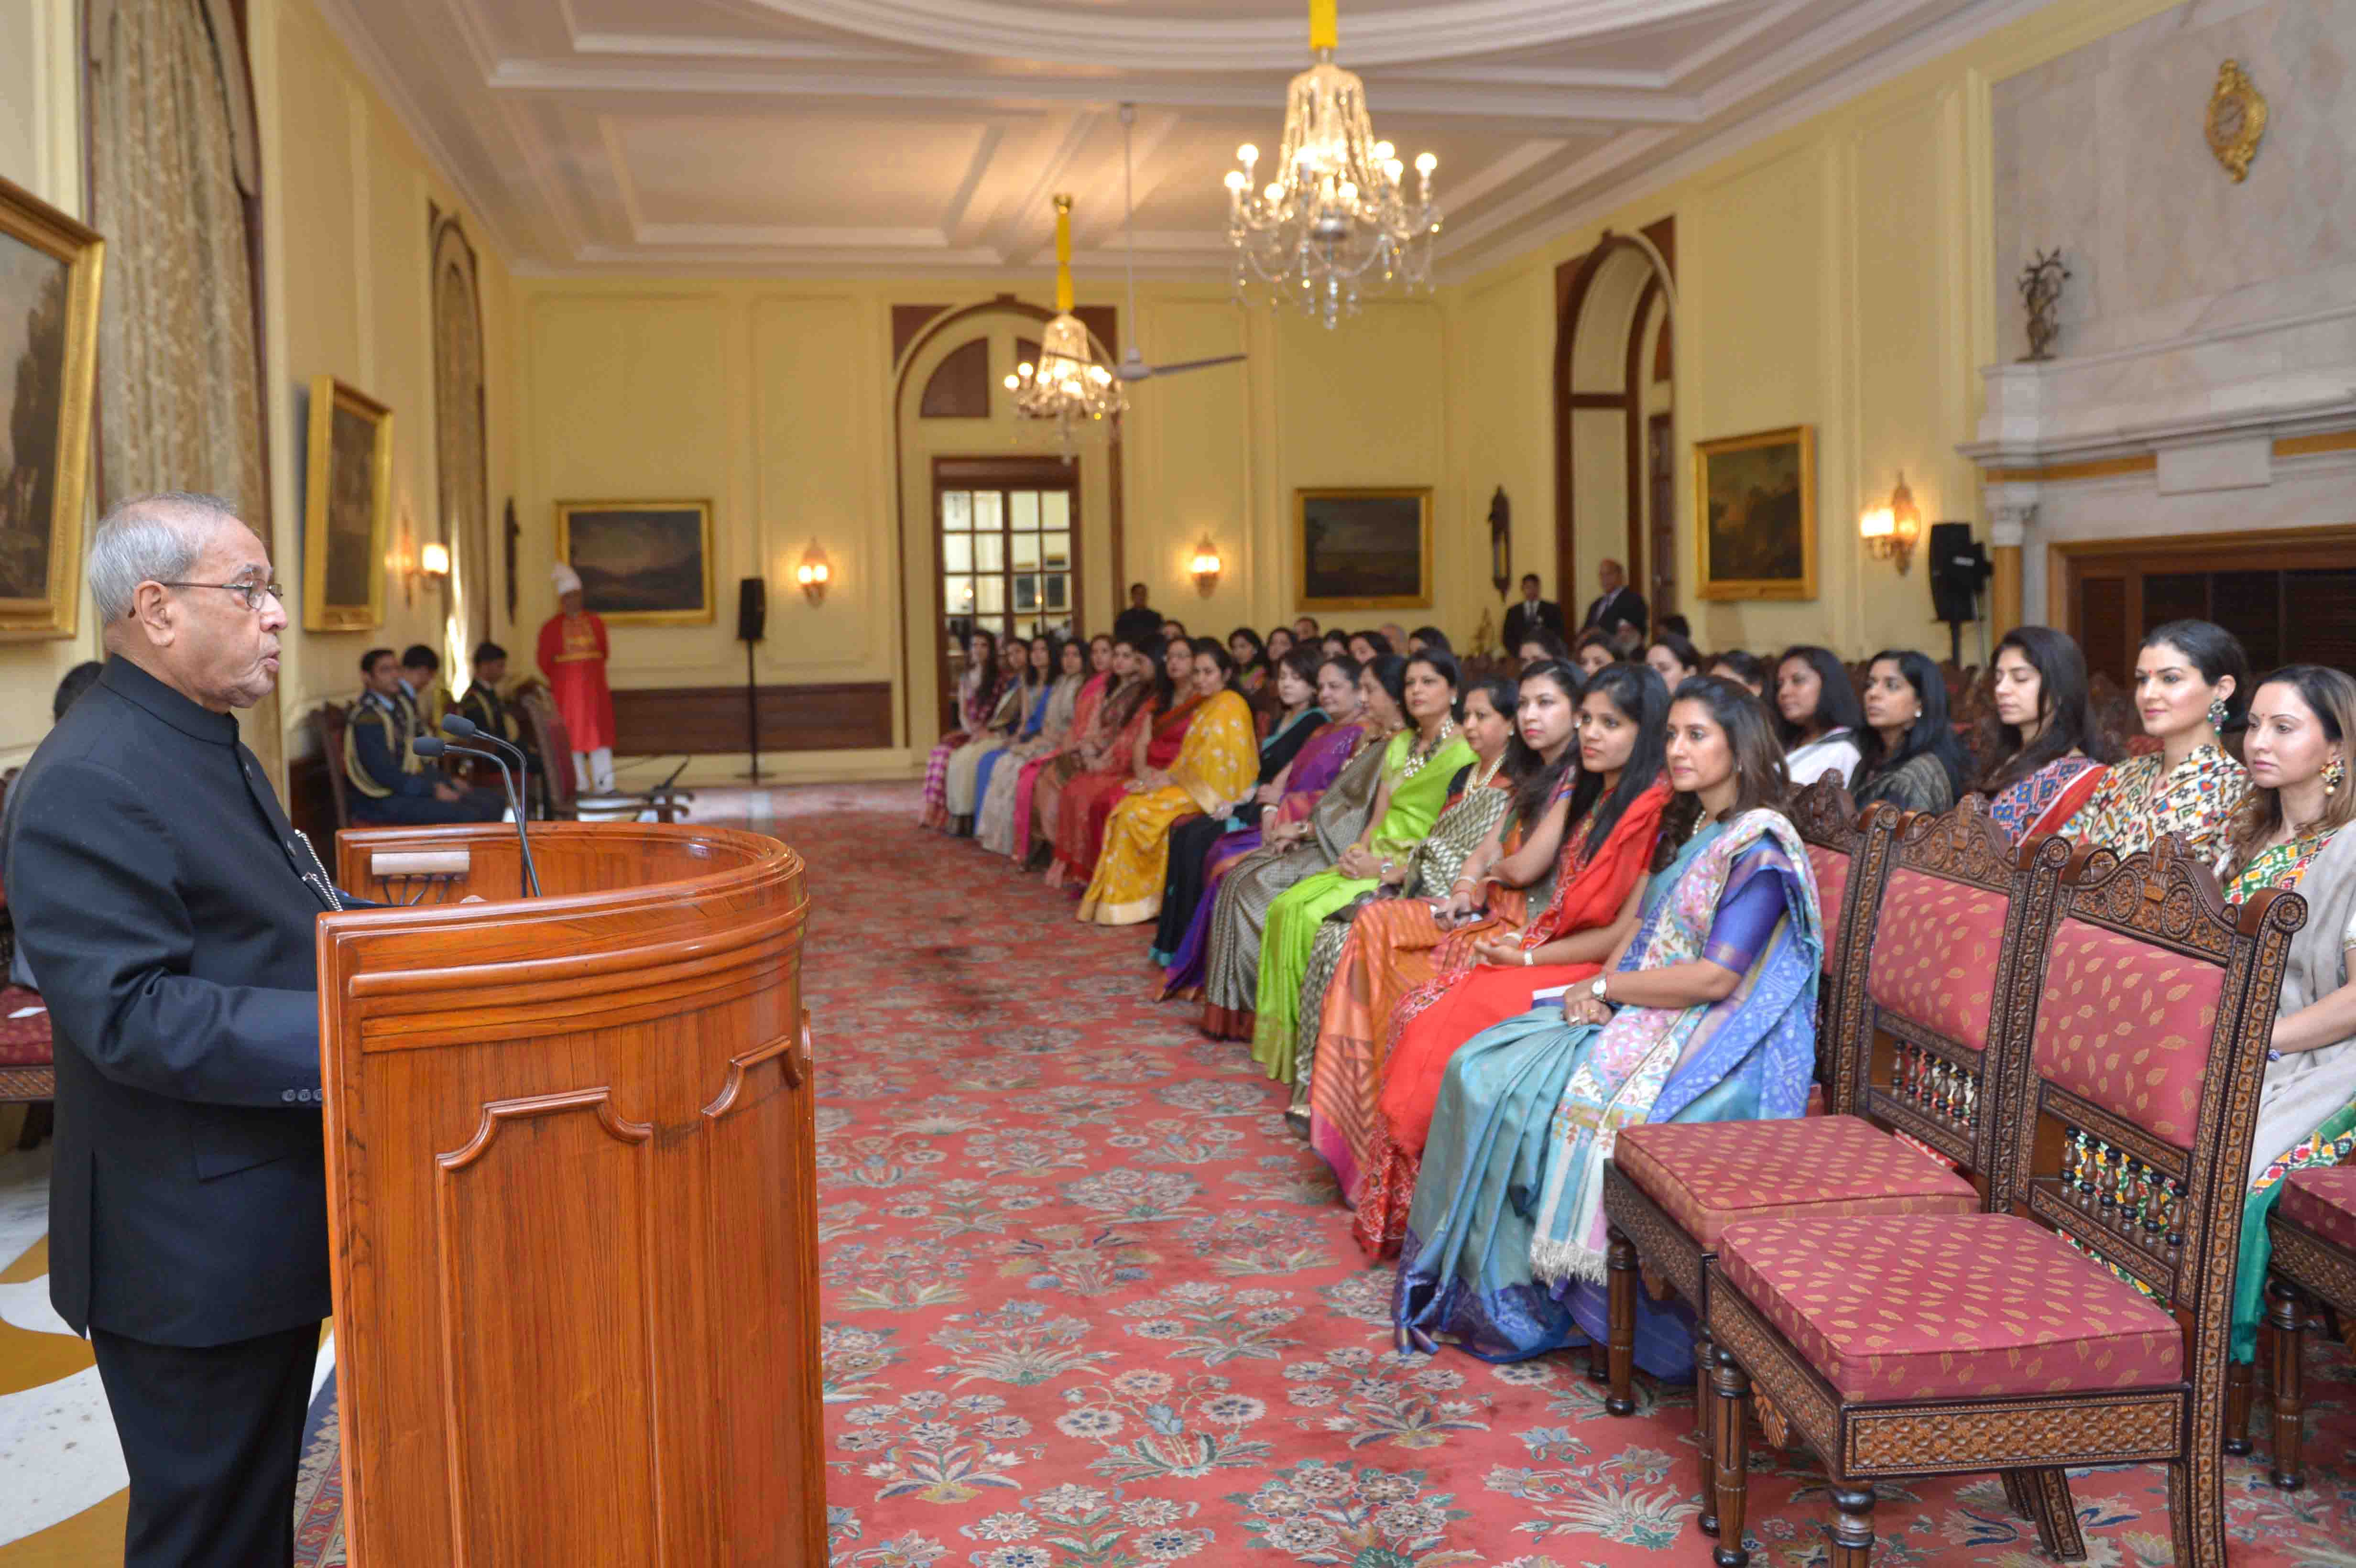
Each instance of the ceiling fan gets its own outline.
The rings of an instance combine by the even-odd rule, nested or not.
[[[1146,364],[1136,341],[1141,325],[1136,304],[1133,180],[1131,140],[1135,104],[1124,101],[1119,110],[1124,142],[1124,228],[1127,277],[1127,306],[1130,340],[1113,374],[1122,383],[1139,382],[1158,377],[1242,361],[1248,357],[1240,353],[1155,366]]]

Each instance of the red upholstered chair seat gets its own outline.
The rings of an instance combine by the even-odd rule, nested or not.
[[[1816,879],[1823,925],[1823,953],[1828,965],[1838,953],[1846,889],[1851,868],[1851,857],[1844,852],[1810,843],[1804,847]]]
[[[1833,1116],[1788,1120],[1637,1125],[1618,1134],[1613,1157],[1621,1171],[1708,1252],[1718,1250],[1725,1227],[1736,1221],[1761,1218],[1916,1214],[1963,1215],[1976,1209],[1979,1196],[1969,1180],[1858,1118]]]
[[[2173,1317],[2033,1221],[2012,1215],[1975,1214],[1951,1217],[1895,1216],[1863,1219],[1749,1221],[1728,1227],[1717,1264],[1724,1282],[1757,1307],[1845,1399],[1862,1402],[2108,1391],[2176,1384],[2182,1377],[2182,1333]]]
[[[2008,903],[1998,894],[1901,866],[1891,873],[1873,934],[1866,989],[1875,1003],[1977,1051],[1985,1051],[1990,1027],[1994,991]]]
[[[2280,1217],[2350,1251],[2356,1251],[2356,1166],[2312,1168],[2294,1172],[2287,1178],[2276,1209]]]
[[[9,1016],[23,1009],[42,1005],[38,994],[17,986],[0,987],[0,1067],[33,1067],[52,1065],[54,1059],[49,1016],[44,1010],[21,1019]]]

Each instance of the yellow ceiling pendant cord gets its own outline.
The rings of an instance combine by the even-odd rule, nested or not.
[[[1054,197],[1056,219],[1055,251],[1057,263],[1055,309],[1058,315],[1070,315],[1074,306],[1074,293],[1070,267],[1072,251],[1070,216],[1072,198],[1069,195],[1058,195]]]
[[[1310,0],[1310,46],[1312,51],[1336,49],[1338,46],[1337,0]]]

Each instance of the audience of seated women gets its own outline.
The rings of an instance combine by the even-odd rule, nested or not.
[[[1803,644],[1787,649],[1774,663],[1772,706],[1794,789],[1818,782],[1826,773],[1836,773],[1844,784],[1852,776],[1860,757],[1858,733],[1863,726],[1862,707],[1846,668],[1829,649]]]
[[[1545,997],[1594,978],[1635,925],[1639,887],[1652,860],[1672,791],[1664,773],[1670,699],[1664,682],[1646,666],[1623,663],[1609,667],[1586,687],[1579,704],[1577,782],[1520,852],[1558,854],[1551,895],[1526,925],[1476,936],[1461,948],[1452,937],[1437,976],[1408,991],[1391,1013],[1381,1068],[1377,1123],[1366,1155],[1353,1233],[1371,1256],[1398,1251],[1445,1072],[1455,1053],[1483,1030],[1530,1011]],[[1522,873],[1508,859],[1452,890],[1447,914],[1461,921],[1494,899],[1489,879]]]
[[[1151,693],[1124,734],[1125,751],[1104,768],[1066,785],[1059,807],[1055,855],[1047,873],[1047,885],[1087,884],[1101,851],[1105,829],[1113,806],[1129,793],[1129,784],[1151,771],[1165,770],[1175,758],[1193,718],[1204,700],[1194,681],[1193,644],[1180,636],[1147,651],[1151,663]]]
[[[1408,853],[1428,835],[1447,801],[1451,779],[1472,761],[1472,749],[1458,732],[1458,667],[1451,655],[1434,652],[1409,656],[1402,678],[1407,728],[1389,743],[1383,777],[1368,823],[1332,868],[1307,875],[1278,895],[1269,910],[1257,968],[1253,1055],[1273,1079],[1292,1083],[1298,992],[1317,924],[1326,916],[1398,874]]]
[[[2247,773],[2225,749],[2222,738],[2247,700],[2250,674],[2246,653],[2233,635],[2205,620],[2178,620],[2153,629],[2138,650],[2134,681],[2136,709],[2145,734],[2159,743],[2158,752],[2126,758],[2110,767],[2066,832],[2127,855],[2147,848],[2162,834],[2179,834],[2197,853],[2211,854],[2247,786]]]
[[[1605,1243],[1601,1179],[1618,1128],[1638,1122],[1797,1117],[1804,1107],[1812,1069],[1822,922],[1809,859],[1784,809],[1789,792],[1783,757],[1762,706],[1739,686],[1704,677],[1679,687],[1669,709],[1665,764],[1676,796],[1665,816],[1636,923],[1604,974],[1475,1037],[1448,1063],[1416,1188],[1395,1286],[1395,1322],[1401,1347],[1430,1351],[1446,1340],[1488,1360],[1518,1360],[1602,1333]],[[1637,1360],[1660,1376],[1690,1365],[1690,1331],[1662,1310],[1640,1311]]]
[[[1394,654],[1398,649],[1380,631],[1351,633],[1347,635],[1347,651],[1364,666],[1379,656]]]
[[[1042,637],[1034,641],[1033,654],[1034,665],[1052,657],[1056,668],[1055,677],[1039,691],[1020,734],[1008,746],[986,760],[977,788],[978,801],[973,835],[984,848],[1001,855],[1012,851],[1015,803],[1024,768],[1033,760],[1051,753],[1063,744],[1076,714],[1079,694],[1087,679],[1091,649],[1081,642]]]
[[[959,679],[956,704],[959,728],[941,737],[929,754],[924,785],[920,826],[946,830],[950,824],[947,798],[948,765],[955,752],[988,724],[998,705],[1003,682],[998,639],[992,632],[975,631],[967,641],[968,666]]]
[[[1088,668],[1073,701],[1070,718],[1057,739],[1020,765],[1016,773],[1011,822],[1003,837],[1001,851],[1020,864],[1027,863],[1032,856],[1038,784],[1047,769],[1089,741],[1099,709],[1120,678],[1115,669],[1116,643],[1109,635],[1099,634],[1087,644]]]
[[[1975,790],[1987,798],[1990,817],[2017,843],[2057,830],[2081,809],[2099,784],[2112,754],[2094,720],[2086,667],[2082,651],[2068,635],[2043,626],[2023,626],[2008,633],[1999,642],[1992,662],[1992,692],[1997,728],[1993,742],[1984,749],[1983,772]]]
[[[1661,677],[1671,691],[1676,690],[1684,681],[1704,673],[1702,656],[1689,638],[1677,632],[1663,630],[1655,633],[1644,647],[1643,660]]]
[[[1516,660],[1520,667],[1526,670],[1542,663],[1571,664],[1568,649],[1560,637],[1549,631],[1538,630],[1526,635],[1515,650]]]
[[[1001,695],[1000,712],[1005,722],[992,721],[987,740],[972,756],[970,786],[960,784],[960,756],[952,755],[948,789],[954,831],[962,836],[977,835],[980,810],[998,762],[1044,726],[1045,706],[1053,694],[1059,655],[1052,638],[1044,635],[1027,639],[1017,636],[1006,644],[1011,678],[1008,692]]]
[[[981,759],[1010,742],[1019,731],[1033,694],[1029,661],[1030,640],[1020,636],[1004,639],[1000,651],[1001,683],[999,699],[986,720],[950,754],[944,776],[943,803],[949,819],[949,831],[958,837],[969,836],[977,800],[976,787]]]
[[[1407,722],[1404,706],[1407,660],[1387,654],[1362,667],[1358,683],[1367,742],[1333,782],[1304,824],[1295,830],[1273,829],[1261,848],[1235,863],[1222,880],[1211,906],[1203,959],[1201,1029],[1214,1038],[1252,1039],[1263,936],[1268,912],[1280,895],[1307,876],[1332,867],[1369,825],[1393,744]]]
[[[1859,761],[1850,775],[1850,792],[1859,806],[1886,800],[1908,811],[1944,812],[1961,796],[1970,770],[1967,758],[1949,720],[1945,684],[1935,665],[1918,651],[1885,650],[1869,660],[1863,702],[1865,724],[1858,737]]]
[[[1133,925],[1156,917],[1165,883],[1173,826],[1183,818],[1199,816],[1221,816],[1252,792],[1257,756],[1255,728],[1249,706],[1235,686],[1240,672],[1229,651],[1206,638],[1194,644],[1190,677],[1197,705],[1166,768],[1150,765],[1126,785],[1127,796],[1114,803],[1104,832],[1103,846],[1076,918],[1104,925]]]
[[[1084,741],[1050,763],[1039,775],[1034,792],[1034,840],[1052,866],[1066,788],[1108,773],[1123,778],[1134,753],[1135,735],[1149,720],[1162,645],[1151,638],[1141,649],[1117,638],[1110,667],[1114,684],[1100,703]]]

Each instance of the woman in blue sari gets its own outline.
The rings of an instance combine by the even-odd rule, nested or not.
[[[1652,874],[1636,897],[1633,928],[1601,976],[1476,1036],[1451,1058],[1440,1092],[1403,1243],[1394,1307],[1400,1345],[1427,1350],[1451,1341],[1488,1360],[1515,1360],[1604,1335],[1602,1175],[1619,1127],[1643,1122],[1790,1118],[1803,1114],[1812,1070],[1821,914],[1809,859],[1783,808],[1790,788],[1767,711],[1740,686],[1711,677],[1681,683],[1670,709],[1665,766],[1676,797],[1665,815]],[[1691,1332],[1678,1307],[1640,1303],[1636,1360],[1657,1377],[1689,1371]]]

